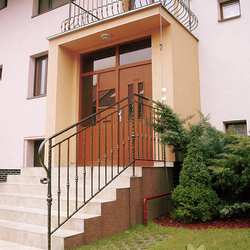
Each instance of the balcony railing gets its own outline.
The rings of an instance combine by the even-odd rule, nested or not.
[[[161,3],[164,8],[179,22],[187,29],[191,32],[198,26],[198,20],[194,13],[190,9],[188,5],[189,0],[70,0],[69,5],[69,17],[61,23],[61,28],[63,32],[74,29],[102,20],[109,18],[114,17],[122,13],[142,8],[143,7],[157,3]]]

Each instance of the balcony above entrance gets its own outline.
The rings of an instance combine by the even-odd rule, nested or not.
[[[159,4],[159,3],[179,22],[190,32],[197,28],[198,24],[198,20],[194,13],[190,10],[189,3],[190,0],[69,0],[69,17],[62,22],[61,27],[63,32],[76,29],[93,23],[107,19],[114,18],[123,14],[141,9],[146,8],[150,5]]]

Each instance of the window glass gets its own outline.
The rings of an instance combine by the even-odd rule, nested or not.
[[[0,80],[2,80],[2,66],[0,66]]]
[[[34,96],[44,95],[46,94],[47,82],[47,71],[48,59],[48,55],[37,58],[36,59],[35,72],[34,91]]]
[[[39,8],[38,13],[40,13],[38,14],[43,13],[49,10],[50,9],[49,0],[39,0]]]
[[[233,128],[236,132],[238,134],[243,136],[247,136],[247,131],[246,122],[229,122],[231,123],[226,123],[226,129],[227,131],[230,127],[234,127]]]
[[[94,52],[82,55],[82,73],[84,73],[99,70],[114,67],[116,64],[116,50],[114,46],[113,48],[109,48],[104,50]]]
[[[81,119],[84,119],[96,112],[96,98],[97,92],[96,94],[97,88],[97,75],[92,75],[88,76],[82,77],[81,98]],[[86,126],[91,124],[92,122],[92,120],[88,120],[82,124],[82,126]]]
[[[143,118],[143,98],[140,98],[139,96],[138,105],[138,118],[141,119]],[[138,83],[138,95],[143,97],[143,91],[144,93],[143,87],[143,83]]]
[[[52,9],[60,6],[64,4],[69,3],[69,0],[52,0]]]
[[[132,103],[132,99],[133,101],[132,97],[129,97],[128,101],[129,103],[129,120],[133,119],[132,118],[132,110],[133,112],[132,107],[133,109]],[[131,85],[128,85],[128,96],[131,96],[133,93],[133,84],[129,84]]]
[[[0,0],[0,9],[5,8],[7,5],[7,0]]]
[[[105,90],[99,91],[98,95],[99,101],[99,107],[106,107],[111,105],[115,103],[115,89],[107,89],[109,90]]]
[[[240,8],[239,1],[229,1],[231,2],[227,2],[221,3],[221,8],[222,14],[221,18],[224,19],[236,16],[239,16],[240,14]]]
[[[38,13],[40,14],[52,9],[53,9],[67,3],[69,3],[69,0],[39,0],[39,8]]]
[[[122,65],[138,62],[151,59],[151,39],[149,38],[147,39],[138,41],[122,45],[119,48],[119,64]]]

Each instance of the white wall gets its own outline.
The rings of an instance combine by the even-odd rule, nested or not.
[[[199,28],[194,33],[198,35],[199,43],[200,80],[201,88],[201,104],[203,115],[211,114],[211,123],[221,130],[224,130],[223,121],[248,120],[247,130],[250,131],[250,110],[249,105],[250,83],[250,30],[249,32],[250,17],[249,13],[250,7],[250,0],[240,0],[241,8],[241,17],[235,19],[219,22],[218,0],[191,0],[191,6],[192,10],[197,16],[199,20]]]
[[[1,105],[0,110],[0,168],[22,168],[24,160],[24,138],[44,137],[45,133],[45,119],[46,97],[42,97],[34,99],[27,100],[30,62],[30,56],[43,52],[48,50],[48,42],[46,37],[61,32],[60,27],[62,21],[67,18],[68,10],[68,4],[54,10],[32,18],[33,0],[8,0],[8,6],[0,11],[0,65],[3,65],[2,79],[0,82],[0,101]]]

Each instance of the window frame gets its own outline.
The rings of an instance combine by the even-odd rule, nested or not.
[[[236,120],[234,121],[230,121],[224,122],[225,130],[226,131],[231,127],[229,126],[234,126],[235,128],[235,132],[236,130],[237,134],[244,136],[248,136],[247,123],[247,121],[245,120]],[[243,125],[244,127],[244,135],[237,130],[236,125]]]
[[[41,11],[40,8],[41,8],[40,4],[41,0],[37,0],[37,13],[38,15],[48,12],[52,10],[60,7],[69,3],[69,1],[67,0],[64,1],[66,2],[58,5],[59,6],[53,7],[53,1],[55,0],[46,0],[48,4],[48,8],[45,10]]]
[[[7,0],[4,0],[4,6],[2,7],[0,7],[0,11],[1,10],[7,7]]]
[[[44,56],[36,57],[35,60],[35,69],[34,76],[33,93],[33,97],[46,96],[47,92],[47,82],[48,66],[48,55],[42,55]],[[38,64],[39,63],[45,60],[46,60],[46,67],[45,72],[46,76],[44,77],[46,78],[45,82],[44,93],[42,93],[41,88],[41,86],[39,91],[37,90],[38,86],[37,82],[39,81],[38,76],[38,70],[41,74],[40,69],[38,69]],[[43,67],[41,71],[45,70],[43,69]],[[42,85],[40,81],[40,86]]]
[[[240,1],[241,0],[228,0],[230,1],[225,1],[221,2],[221,1],[219,2],[220,14],[220,21],[227,20],[239,17],[241,16]],[[235,4],[236,3],[238,3],[239,7],[239,14],[234,16],[224,18],[224,16],[223,7],[228,6]]]

